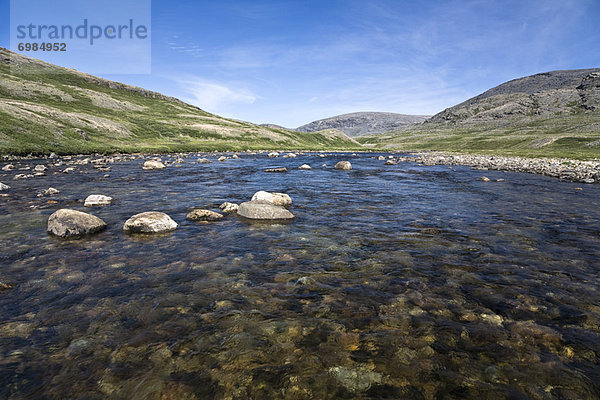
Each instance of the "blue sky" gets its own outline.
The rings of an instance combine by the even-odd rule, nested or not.
[[[214,113],[257,123],[274,123],[293,128],[313,120],[353,111],[384,111],[411,114],[433,114],[508,80],[548,70],[600,67],[600,0],[547,0],[495,1],[473,0],[451,1],[354,0],[288,1],[171,1],[153,0],[152,5],[152,40],[151,74],[99,74],[104,77],[172,95]],[[0,46],[9,47],[9,0],[0,0]]]

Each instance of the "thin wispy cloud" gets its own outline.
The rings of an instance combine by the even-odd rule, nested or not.
[[[153,71],[158,75],[175,77],[167,80],[147,79],[127,80],[189,101],[207,110],[254,122],[270,122],[292,127],[335,114],[359,111],[386,111],[402,113],[433,114],[508,80],[548,70],[600,67],[600,53],[594,51],[600,39],[598,24],[600,4],[597,0],[508,0],[501,2],[481,0],[459,0],[414,2],[391,0],[334,0],[325,2],[313,0],[282,2],[271,0],[212,2],[169,2],[153,0]]]
[[[182,99],[201,108],[214,113],[218,113],[229,114],[229,107],[239,104],[252,104],[257,100],[257,96],[245,87],[237,87],[232,84],[227,84],[219,82],[209,81],[202,78],[192,76],[188,76],[184,78],[172,78],[182,89],[185,94]]]

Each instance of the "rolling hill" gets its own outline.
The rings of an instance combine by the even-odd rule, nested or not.
[[[404,129],[415,124],[419,124],[426,120],[429,116],[415,115],[410,115],[382,112],[355,112],[336,116],[311,122],[296,128],[296,131],[305,132],[316,132],[327,129],[336,129],[343,132],[350,137],[355,137]]]
[[[296,132],[291,130],[259,126],[249,123],[220,117],[168,96],[53,65],[0,48],[0,154],[25,154],[113,152],[162,152],[263,149],[355,149],[361,147],[358,143],[340,132],[330,131],[315,133]]]
[[[547,72],[509,81],[437,114],[420,125],[401,131],[360,138],[361,142],[369,146],[410,150],[432,150],[474,152],[529,156],[550,156],[584,158],[600,158],[600,69],[583,69]]]

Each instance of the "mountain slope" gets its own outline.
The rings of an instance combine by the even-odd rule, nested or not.
[[[315,121],[296,128],[297,131],[306,132],[315,132],[327,129],[337,129],[352,137],[356,137],[366,135],[386,132],[403,129],[412,125],[421,123],[426,120],[429,116],[413,115],[409,115],[381,112],[356,112],[332,117]]]
[[[148,152],[261,149],[281,148],[292,149],[336,149],[355,148],[360,146],[352,139],[340,133],[303,133],[257,126],[253,124],[219,117],[176,99],[158,93],[96,77],[73,70],[56,66],[0,48],[0,154],[47,153],[78,153],[122,151],[127,152]]]
[[[438,150],[530,156],[548,156],[582,158],[600,158],[600,69],[586,69],[547,72],[509,81],[435,115],[419,126],[386,134],[359,138],[361,142],[370,147],[381,147],[405,150]]]
[[[562,115],[570,115],[580,112],[599,110],[600,104],[600,69],[584,69],[582,70],[565,70],[542,73],[506,82],[479,95],[433,116],[428,122],[433,123],[438,122],[465,123],[488,122],[501,119],[505,122],[529,117],[534,119]]]

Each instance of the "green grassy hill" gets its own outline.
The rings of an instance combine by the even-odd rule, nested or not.
[[[356,149],[361,147],[357,142],[338,131],[326,131],[306,133],[266,127],[220,117],[173,98],[139,88],[106,80],[23,56],[0,47],[0,154],[20,154],[116,152],[165,152],[260,149]]]
[[[435,115],[424,123],[405,130],[358,138],[360,142],[371,148],[389,148],[403,150],[428,150],[541,157],[559,157],[585,159],[600,158],[600,69],[589,69],[548,72],[510,81]]]

